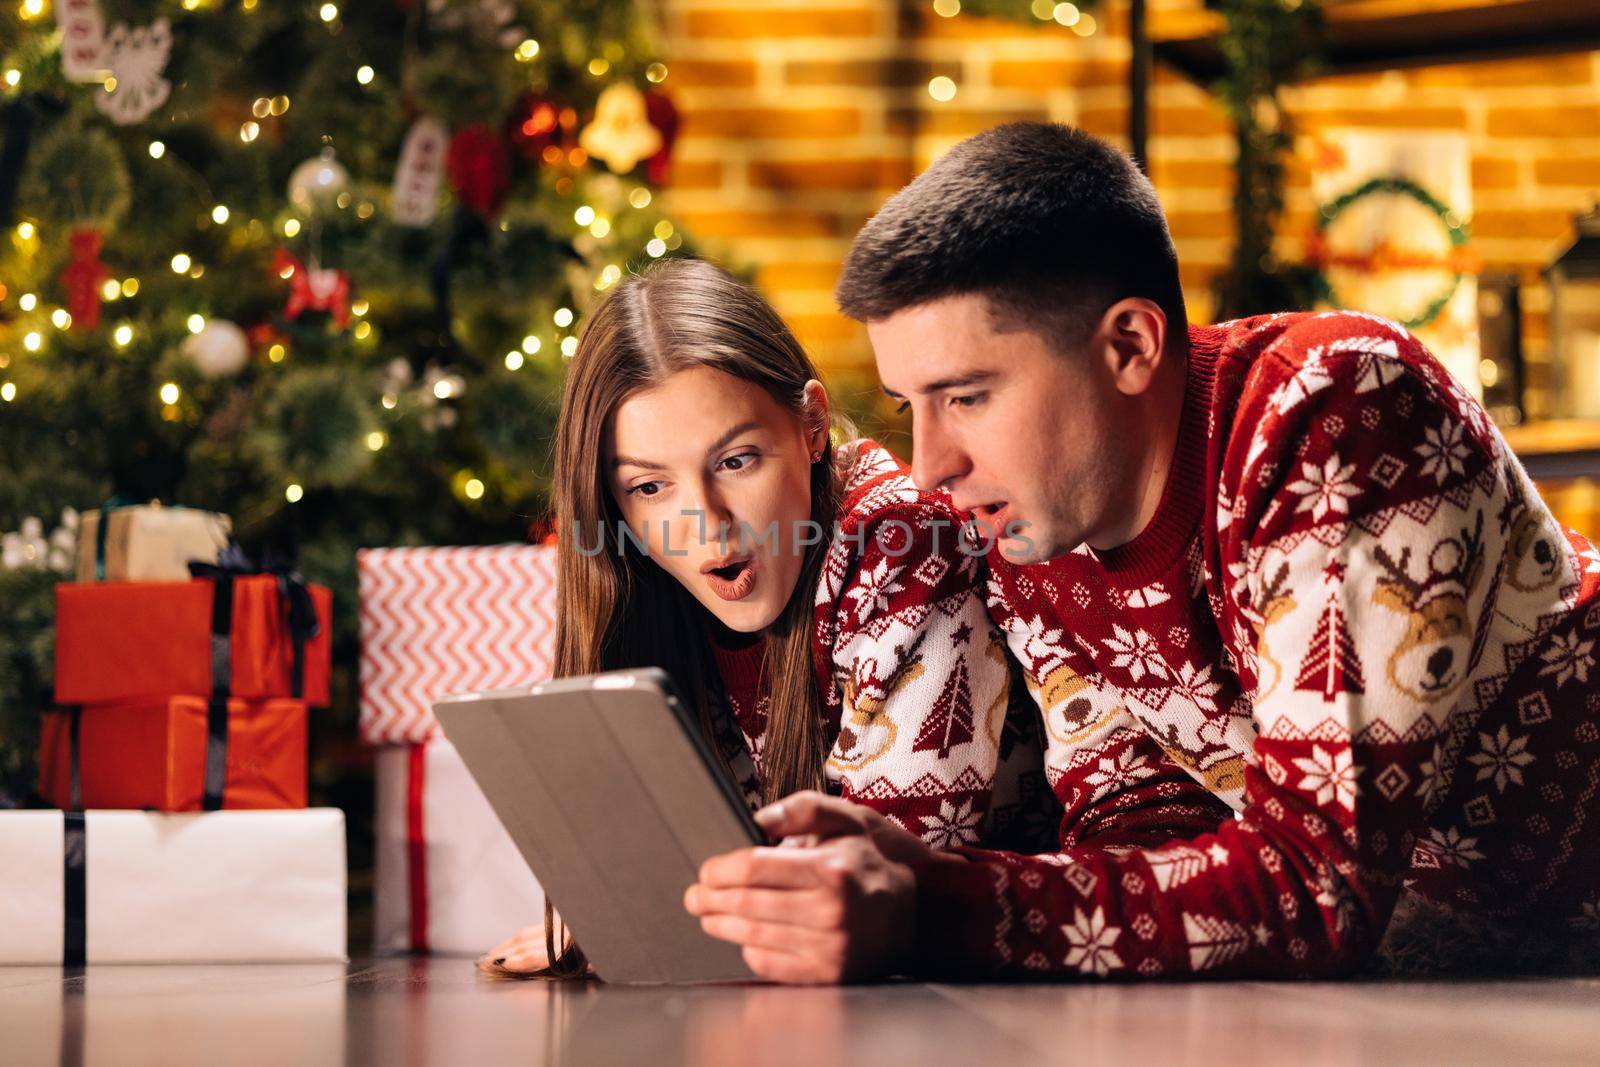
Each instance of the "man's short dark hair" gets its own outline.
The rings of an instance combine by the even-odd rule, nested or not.
[[[1024,122],[999,126],[960,142],[887,202],[857,235],[843,267],[835,295],[844,314],[867,323],[945,296],[975,293],[985,296],[1003,328],[1032,328],[1063,349],[1081,343],[1107,307],[1125,297],[1144,297],[1157,303],[1167,315],[1169,335],[1183,336],[1186,320],[1175,249],[1154,186],[1125,153],[1079,130],[1058,124]]]

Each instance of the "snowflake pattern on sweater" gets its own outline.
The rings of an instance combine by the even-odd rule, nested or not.
[[[1040,810],[1028,778],[1041,776],[1041,744],[1028,722],[1037,716],[1031,706],[1013,707],[1006,645],[985,611],[983,559],[959,541],[963,518],[942,494],[923,493],[914,486],[905,467],[880,445],[863,440],[842,446],[840,461],[848,464],[839,528],[828,549],[815,596],[813,658],[829,713],[824,732],[831,748],[824,767],[830,791],[876,810],[938,848],[997,841],[1028,812]],[[760,757],[767,716],[764,642],[741,649],[712,648],[742,744],[722,742],[748,799],[758,803]]]
[[[1045,716],[1047,773],[1065,808],[1060,852],[1034,857],[964,848],[969,863],[934,866],[918,877],[923,969],[934,973],[1121,976],[1338,974],[1361,965],[1376,947],[1402,892],[1495,921],[1594,932],[1600,918],[1600,552],[1575,533],[1561,530],[1482,409],[1400,325],[1360,313],[1283,314],[1191,329],[1187,390],[1173,473],[1152,524],[1129,545],[1020,567],[991,554],[990,606]],[[1128,822],[1163,802],[1191,813],[1165,842],[1129,840]]]

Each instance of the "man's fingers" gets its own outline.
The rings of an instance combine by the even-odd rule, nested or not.
[[[778,838],[808,833],[823,838],[867,833],[866,809],[840,798],[832,797],[818,791],[808,790],[795,793],[756,812],[756,822],[770,835]]]
[[[772,847],[758,847],[740,850],[709,859],[700,867],[699,882],[708,888],[759,887],[779,889],[795,889],[830,884],[838,876],[829,870],[818,853],[808,849],[783,849]]]
[[[843,920],[843,907],[837,895],[819,890],[781,890],[745,887],[717,889],[697,884],[686,893],[685,906],[693,914],[703,916],[718,914],[734,915],[753,920],[774,922],[813,929],[839,928]]]
[[[717,939],[747,946],[765,948],[829,959],[843,958],[845,936],[839,931],[822,931],[776,922],[755,921],[735,915],[713,914],[701,917],[701,926],[704,932]]]
[[[741,952],[747,966],[757,975],[772,981],[788,984],[821,984],[839,979],[826,976],[815,962],[789,952],[746,945]]]

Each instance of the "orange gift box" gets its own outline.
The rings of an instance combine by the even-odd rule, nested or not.
[[[165,812],[201,811],[208,737],[208,703],[203,697],[176,696],[163,699],[87,708],[80,711],[79,752],[81,807],[96,809],[152,809]],[[295,699],[228,700],[227,770],[222,806],[227,809],[271,809],[304,808],[307,801],[307,704]],[[71,806],[71,714],[53,713],[43,716],[40,746],[40,792],[51,804],[65,809]]]
[[[107,704],[164,699],[172,693],[211,694],[211,666],[213,581],[199,579],[172,583],[117,582],[71,583],[57,585],[55,684],[56,702],[68,705]],[[237,577],[232,581],[231,682],[228,695],[250,700],[292,696],[293,645],[277,580],[272,574]],[[323,586],[308,587],[320,625],[319,635],[305,641],[303,699],[313,708],[329,704],[331,592]]]

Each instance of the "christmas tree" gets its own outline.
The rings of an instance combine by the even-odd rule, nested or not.
[[[0,586],[0,773],[15,788],[31,752],[31,725],[50,698],[50,596],[70,548],[74,509],[154,499],[229,513],[245,546],[290,551],[306,576],[336,590],[335,660],[346,667],[341,712],[325,730],[350,730],[355,634],[355,550],[362,545],[465,544],[525,539],[544,513],[548,455],[563,367],[586,309],[627,271],[681,249],[684,239],[658,209],[677,119],[641,8],[624,0],[273,0],[14,0],[0,10],[0,328],[0,529],[8,530]]]

